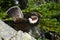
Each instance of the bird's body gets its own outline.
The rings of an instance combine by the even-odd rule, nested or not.
[[[29,32],[27,31],[32,27],[26,22],[18,22],[20,23],[15,23],[16,25],[17,30],[21,30],[25,32]]]
[[[39,17],[35,12],[23,15],[23,14],[20,8],[16,6],[13,6],[15,7],[11,7],[10,10],[9,8],[7,12],[9,16],[13,18],[13,20],[15,23],[15,29],[18,30],[22,30],[24,32],[30,33],[32,36],[35,30],[39,36],[40,35],[36,26],[39,24]]]
[[[15,24],[17,28],[17,30],[21,30],[25,32],[29,32],[30,29],[33,28],[34,26],[37,26],[39,22],[38,22],[38,17],[37,20],[35,20],[34,19],[33,20],[31,19],[30,21],[29,18],[31,18],[32,15],[31,14],[28,15],[28,14],[25,14],[23,19],[20,18],[20,19],[17,20],[15,21]],[[34,20],[36,23],[34,23]],[[27,16],[26,16],[27,15]],[[36,19],[36,18],[35,18]]]

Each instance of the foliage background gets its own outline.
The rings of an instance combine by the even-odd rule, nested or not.
[[[44,30],[49,31],[55,31],[56,33],[60,33],[60,2],[59,4],[60,1],[58,0],[58,2],[51,0],[53,1],[49,0],[51,1],[47,0],[46,1],[42,0],[44,1],[40,0],[28,0],[28,8],[27,8],[23,10],[22,9],[23,13],[25,13],[35,11],[39,12],[42,16],[40,19],[40,24],[38,26],[39,28],[43,27]],[[11,0],[0,0],[0,19],[3,20],[12,20],[9,18],[5,16],[8,16],[6,12],[6,10],[10,7],[15,5],[13,1]],[[6,2],[6,3],[5,4],[5,2]]]

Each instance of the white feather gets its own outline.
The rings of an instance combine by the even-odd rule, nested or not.
[[[33,19],[29,18],[29,22],[33,24],[34,24],[38,21],[38,17],[36,20],[31,20]]]

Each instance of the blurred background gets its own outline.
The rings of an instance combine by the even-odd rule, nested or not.
[[[9,18],[6,12],[10,7],[15,6],[19,6],[24,14],[34,11],[39,12],[42,16],[40,19],[40,25],[39,23],[38,27],[40,30],[44,30],[43,35],[45,35],[45,38],[43,39],[44,38],[41,39],[39,38],[36,40],[49,40],[47,39],[51,40],[60,40],[59,36],[60,38],[60,0],[0,0],[0,19],[4,21],[8,21],[7,22],[13,19]],[[7,24],[12,25],[12,23],[8,24],[10,23]],[[52,33],[54,35],[49,34]],[[56,38],[57,39],[55,39],[55,38]]]

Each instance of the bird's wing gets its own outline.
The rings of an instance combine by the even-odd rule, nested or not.
[[[7,10],[8,15],[13,18],[13,21],[19,20],[21,17],[21,19],[25,17],[24,16],[21,10],[18,6],[14,6],[10,8]]]

